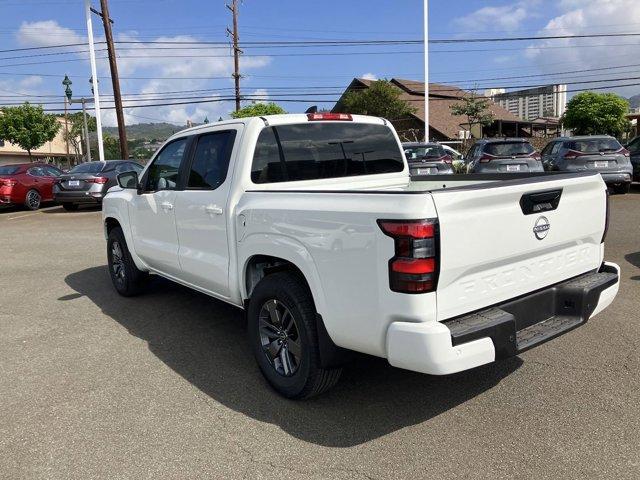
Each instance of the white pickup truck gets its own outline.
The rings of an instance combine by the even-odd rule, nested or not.
[[[384,119],[354,115],[317,113],[246,118],[204,125],[177,133],[167,141],[139,176],[134,172],[119,174],[119,185],[110,189],[102,204],[110,274],[117,292],[127,296],[140,292],[148,273],[159,275],[246,310],[249,342],[261,371],[273,388],[289,398],[303,398],[322,392],[337,381],[342,363],[355,351],[386,358],[394,366],[434,375],[451,374],[518,354],[581,325],[609,305],[619,289],[619,266],[603,261],[608,215],[607,187],[598,173],[431,176],[411,179],[396,131]]]

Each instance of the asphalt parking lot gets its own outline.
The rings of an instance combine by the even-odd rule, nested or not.
[[[340,383],[325,395],[307,402],[286,401],[272,392],[262,378],[247,347],[241,314],[227,305],[163,280],[154,281],[145,296],[127,299],[117,296],[109,280],[99,210],[67,212],[56,206],[37,212],[0,210],[1,267],[0,284],[0,479],[172,478],[428,478],[640,478],[640,189],[636,185],[629,195],[611,197],[612,217],[605,258],[622,265],[620,293],[612,307],[579,329],[516,358],[449,377],[431,377],[392,368],[383,359],[363,358],[347,368]]]

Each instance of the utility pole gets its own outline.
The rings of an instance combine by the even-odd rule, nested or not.
[[[226,29],[228,34],[233,37],[234,65],[234,72],[233,76],[235,83],[235,110],[240,111],[240,78],[241,76],[239,70],[239,56],[242,52],[238,45],[239,41],[237,17],[238,17],[238,13],[237,0],[232,0],[232,5],[226,4],[226,7],[232,12],[233,20],[233,32],[228,28]]]
[[[424,60],[425,94],[424,108],[425,112],[425,141],[429,142],[429,48],[428,37],[429,39],[428,30],[428,0],[424,0]]]
[[[96,124],[98,148],[99,160],[104,162],[104,152],[102,130],[99,93],[98,79],[95,52],[91,14],[90,0],[85,0],[85,13],[87,28],[92,76],[95,81],[93,86],[94,102],[96,117]]]
[[[128,159],[128,149],[124,117],[117,64],[111,24],[113,23],[109,15],[108,3],[107,0],[100,0],[101,8],[101,12],[91,10],[100,16],[103,22],[107,46],[114,98],[115,108],[118,126],[121,157],[123,159]]]

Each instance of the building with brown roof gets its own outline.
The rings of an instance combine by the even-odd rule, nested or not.
[[[461,99],[471,93],[454,86],[430,83],[429,100],[430,115],[429,122],[429,139],[439,141],[453,141],[462,139],[469,135],[469,126],[465,121],[465,117],[456,116],[451,113],[451,106],[460,102]],[[389,81],[401,91],[400,98],[411,105],[416,110],[406,118],[398,119],[389,119],[394,125],[403,140],[415,141],[424,139],[424,97],[425,93],[424,82],[394,78]],[[481,129],[477,126],[471,129],[471,136],[477,138],[484,136],[508,136],[512,137],[536,135],[540,130],[533,122],[523,121],[496,103],[490,101],[489,108],[494,118],[493,124]],[[331,111],[346,113],[342,100],[347,92],[361,90],[369,87],[374,81],[355,77]]]

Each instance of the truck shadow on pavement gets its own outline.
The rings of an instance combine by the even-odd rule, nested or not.
[[[65,281],[76,293],[62,297],[61,301],[86,296],[108,316],[126,328],[133,335],[146,341],[150,350],[164,363],[207,395],[227,407],[257,420],[277,425],[290,435],[311,443],[332,447],[348,447],[361,444],[409,426],[424,422],[485,392],[517,369],[523,362],[517,357],[498,363],[447,377],[428,376],[391,367],[384,359],[362,356],[346,368],[338,385],[318,398],[299,402],[284,399],[271,390],[260,374],[246,341],[246,330],[242,312],[222,302],[160,278],[153,280],[146,293],[136,298],[122,298],[113,290],[106,266],[90,268],[67,276]]]
[[[636,253],[632,253],[625,255],[625,260],[638,269],[640,269],[640,252],[634,252]],[[636,275],[636,276],[631,277],[631,280],[640,280],[640,275]]]

